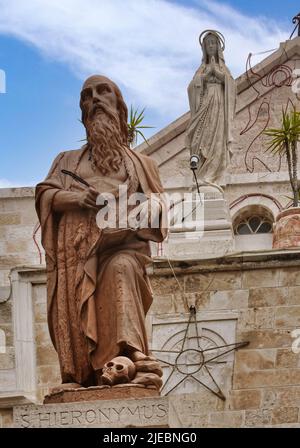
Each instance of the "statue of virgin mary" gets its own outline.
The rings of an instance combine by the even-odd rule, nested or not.
[[[203,60],[188,88],[191,117],[186,133],[186,143],[191,155],[196,154],[200,159],[197,175],[199,182],[224,183],[224,175],[230,160],[231,153],[230,148],[232,141],[232,127],[235,110],[236,94],[235,82],[228,68],[226,67],[223,52],[225,48],[225,40],[220,32],[212,30],[206,30],[201,34],[199,39],[203,52]]]

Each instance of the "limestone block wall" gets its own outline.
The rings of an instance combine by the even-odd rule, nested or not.
[[[0,189],[0,287],[9,286],[9,280],[8,275],[11,268],[18,265],[27,264],[40,264],[39,253],[33,241],[33,231],[38,221],[34,205],[34,187],[23,187],[21,188],[16,188]],[[40,243],[40,234],[38,231],[37,239]]]
[[[9,389],[10,373],[15,367],[14,329],[12,312],[13,302],[11,295],[11,289],[10,272],[12,268],[26,264],[29,265],[40,265],[40,260],[39,253],[32,238],[33,232],[37,222],[37,218],[34,206],[34,188],[28,187],[18,188],[0,189],[0,330],[5,342],[5,353],[0,352],[0,389],[7,387]],[[1,409],[0,425],[6,426],[11,423],[11,410]],[[40,234],[38,231],[37,240],[40,245]]]
[[[167,264],[159,263],[154,269],[152,280],[155,297],[150,313],[187,313],[190,305],[195,304],[198,311],[236,311],[238,315],[236,341],[250,341],[249,345],[236,352],[232,377],[232,388],[224,402],[210,393],[206,393],[206,399],[200,401],[187,399],[182,403],[181,414],[193,411],[193,422],[194,426],[241,427],[256,427],[267,426],[300,427],[300,354],[292,352],[292,331],[300,327],[300,279],[299,268],[300,260],[299,253],[289,255],[272,253],[261,257],[228,258],[217,263],[209,262],[193,264],[172,263],[177,281]]]
[[[61,383],[61,379],[57,354],[50,339],[47,321],[47,309],[46,288],[44,283],[35,285],[33,289],[33,302],[34,324],[34,328],[36,349],[37,385],[38,383],[37,394],[37,398],[38,402],[42,402],[44,397],[48,392],[49,388]]]
[[[249,341],[249,345],[234,353],[233,369],[227,371],[226,381],[229,385],[225,402],[200,386],[196,393],[173,395],[173,410],[179,426],[210,427],[254,427],[269,426],[300,427],[300,355],[292,351],[293,338],[292,331],[300,327],[300,252],[277,252],[273,252],[240,256],[229,256],[223,259],[187,262],[172,262],[173,275],[168,262],[156,261],[149,272],[154,295],[154,299],[147,322],[150,344],[152,339],[151,321],[158,316],[161,320],[188,315],[190,305],[195,305],[199,314],[206,312],[215,315],[233,313],[237,314],[237,321],[235,338],[236,342]],[[45,274],[43,269],[28,268],[23,275],[22,282],[30,275],[30,294],[32,318],[36,392],[34,402],[41,403],[49,389],[60,382],[59,370],[57,356],[50,341],[46,320],[46,295]],[[0,304],[0,320],[12,319],[11,308],[13,302],[15,307],[20,297],[13,296],[10,303]],[[6,427],[12,425],[12,406],[0,407],[0,426]],[[9,370],[13,365],[0,364],[0,376]],[[24,321],[30,321],[30,317],[24,310]]]
[[[24,330],[23,337],[25,341],[30,341],[33,337],[32,343],[33,353],[27,351],[23,361],[16,346],[20,342],[18,335],[8,337],[6,354],[0,354],[0,427],[8,427],[13,425],[12,406],[6,406],[5,403],[9,403],[10,395],[14,395],[16,404],[32,402],[42,403],[44,396],[48,393],[49,389],[61,383],[58,357],[50,339],[47,321],[47,306],[45,274],[45,269],[35,271],[31,266],[30,268],[24,270],[25,276],[20,283],[26,282],[26,289],[30,290],[28,298],[27,306],[21,310],[21,315],[22,323],[19,322],[17,308],[20,309],[20,302],[25,299],[22,291],[17,295],[14,291],[18,291],[20,284],[15,288],[9,301],[4,304],[0,304],[0,328],[6,328],[10,326],[14,328],[21,326]],[[26,372],[31,369],[30,375],[33,377],[34,389],[33,393],[18,391],[13,381],[16,376],[26,377]],[[26,277],[27,273],[32,277],[27,283]],[[32,361],[34,365],[32,370],[30,365]],[[25,401],[23,395],[29,398]],[[17,363],[14,362],[16,357],[18,357]],[[3,381],[7,377],[7,384]],[[25,328],[30,326],[32,322],[32,328]],[[14,309],[12,313],[12,306]]]

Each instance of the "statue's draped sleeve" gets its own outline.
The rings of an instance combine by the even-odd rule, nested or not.
[[[193,78],[188,87],[188,95],[191,115],[192,117],[196,114],[199,109],[203,95],[203,88],[204,70],[202,66],[201,66],[195,74],[194,78]]]
[[[71,160],[67,156],[67,152],[60,153],[55,159],[45,180],[37,184],[35,194],[35,205],[41,228],[41,239],[42,245],[45,251],[47,274],[47,306],[49,329],[50,335],[55,348],[57,345],[52,323],[52,320],[50,320],[51,310],[56,292],[57,282],[57,251],[58,229],[60,215],[53,210],[53,202],[55,197],[58,192],[68,190],[71,183],[70,179],[61,172],[62,169],[74,170],[78,157],[79,150],[71,152],[75,155]]]
[[[226,109],[225,118],[226,122],[225,123],[225,128],[227,131],[227,144],[230,152],[230,145],[233,141],[233,126],[235,114],[236,104],[236,84],[228,69],[226,69],[225,74],[225,105]]]

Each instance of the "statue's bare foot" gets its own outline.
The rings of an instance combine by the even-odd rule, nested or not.
[[[136,371],[139,372],[149,373],[153,373],[162,378],[163,374],[162,370],[158,361],[152,359],[146,358],[145,359],[135,362]]]
[[[159,390],[162,385],[162,379],[163,373],[158,361],[152,356],[148,356],[139,351],[135,351],[131,353],[131,358],[134,363],[137,372],[135,377],[131,383],[143,385],[147,387],[152,386]]]
[[[137,372],[135,377],[132,381],[133,384],[138,384],[142,385],[146,387],[152,387],[157,389],[158,391],[161,387],[163,382],[161,378],[161,377],[154,373],[141,372]]]
[[[136,350],[131,353],[129,357],[134,363],[138,361],[149,360],[155,360],[155,358],[151,356],[148,356],[139,351]]]

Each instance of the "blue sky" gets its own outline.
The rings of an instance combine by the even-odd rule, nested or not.
[[[99,73],[108,75],[120,85],[127,103],[146,108],[146,123],[155,126],[147,135],[155,133],[188,110],[186,87],[200,62],[201,54],[197,39],[202,30],[209,28],[219,29],[225,35],[227,46],[225,54],[227,64],[235,76],[243,73],[247,56],[250,51],[254,53],[275,48],[284,40],[288,38],[293,28],[291,19],[300,9],[298,1],[224,0],[180,0],[176,1],[150,0],[0,0],[0,68],[6,72],[6,94],[0,93],[0,187],[24,185],[33,185],[44,178],[55,155],[60,151],[79,147],[85,135],[83,127],[80,123],[79,94],[83,80],[90,74]]]

